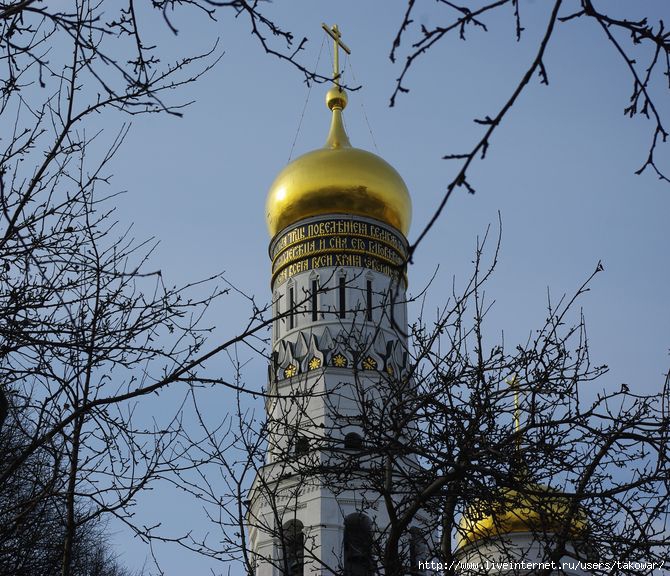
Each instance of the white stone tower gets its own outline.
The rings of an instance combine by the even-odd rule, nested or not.
[[[365,448],[362,420],[368,403],[384,404],[389,390],[384,383],[402,376],[406,361],[406,312],[405,305],[407,246],[406,236],[411,218],[411,201],[405,184],[397,172],[379,156],[351,146],[341,119],[348,98],[339,84],[338,50],[343,47],[337,28],[325,29],[335,41],[334,84],[325,98],[333,117],[325,146],[297,158],[279,174],[270,189],[265,213],[270,234],[271,284],[274,305],[273,358],[269,371],[269,393],[275,396],[265,401],[268,420],[266,465],[258,471],[251,490],[248,516],[249,545],[258,576],[331,574],[335,572],[354,576],[374,573],[373,539],[383,534],[387,521],[383,507],[363,482],[344,482],[344,489],[323,480],[322,470],[337,470],[338,462]]]

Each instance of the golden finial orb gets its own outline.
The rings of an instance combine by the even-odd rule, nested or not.
[[[326,95],[326,102],[328,107],[331,111],[335,109],[344,110],[348,102],[348,98],[345,90],[337,85],[333,85],[328,91]]]

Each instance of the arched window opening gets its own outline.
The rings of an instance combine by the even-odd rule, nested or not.
[[[345,450],[360,451],[363,447],[363,439],[361,435],[355,432],[350,432],[345,435],[344,440],[344,446]]]
[[[344,523],[344,540],[343,544],[344,552],[344,572],[345,576],[371,576],[373,572],[372,551],[372,531],[370,519],[365,515],[361,513],[355,513],[346,517]]]
[[[313,279],[311,283],[311,298],[312,320],[314,322],[318,320],[318,283],[317,279]]]
[[[309,452],[310,446],[309,439],[304,436],[298,436],[295,441],[294,452],[296,456],[301,456],[306,454]]]
[[[284,524],[282,529],[283,547],[283,566],[286,576],[304,576],[304,538],[303,523],[298,520],[290,520]]]
[[[295,325],[295,302],[294,287],[290,285],[289,290],[289,329],[293,329]]]
[[[410,566],[410,574],[414,576],[422,576],[426,572],[419,567],[424,563],[428,562],[428,547],[425,538],[420,529],[416,527],[412,527],[409,531],[409,544]]]
[[[372,281],[368,278],[366,286],[366,317],[367,321],[372,321],[372,309],[373,305],[372,290]]]
[[[339,318],[346,318],[346,280],[344,276],[339,276]]]
[[[273,322],[274,328],[275,339],[279,339],[280,330],[279,317],[281,313],[280,306],[280,296],[276,291],[273,295],[274,305],[274,318]]]

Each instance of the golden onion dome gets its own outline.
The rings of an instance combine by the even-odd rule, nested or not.
[[[286,166],[276,178],[269,191],[266,203],[266,219],[269,232],[272,237],[286,227],[305,218],[329,214],[351,214],[375,219],[387,224],[407,235],[411,219],[411,202],[408,190],[402,178],[393,167],[377,155],[351,146],[342,122],[342,110],[346,107],[347,99],[345,91],[334,85],[327,93],[326,101],[332,112],[332,120],[326,145],[322,148],[304,154]]]
[[[567,528],[568,534],[572,537],[577,537],[587,529],[587,523],[585,511],[580,506],[571,516],[571,502],[567,497],[545,486],[537,484],[527,484],[522,492],[507,488],[499,490],[493,503],[475,502],[466,510],[459,523],[458,536],[458,549],[481,539],[494,538],[511,533],[524,532],[560,533]]]

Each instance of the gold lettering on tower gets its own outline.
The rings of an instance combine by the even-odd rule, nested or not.
[[[329,239],[329,247],[335,249],[347,249],[347,238],[345,237],[336,236]]]
[[[294,275],[316,268],[333,267],[350,267],[367,268],[394,278],[404,275],[404,268],[407,257],[407,243],[403,236],[396,231],[379,224],[358,221],[347,218],[331,218],[292,227],[275,239],[270,248],[270,256],[272,260],[273,285],[280,285]]]
[[[329,254],[330,255],[316,256],[312,259],[312,268],[333,267],[333,256]]]

